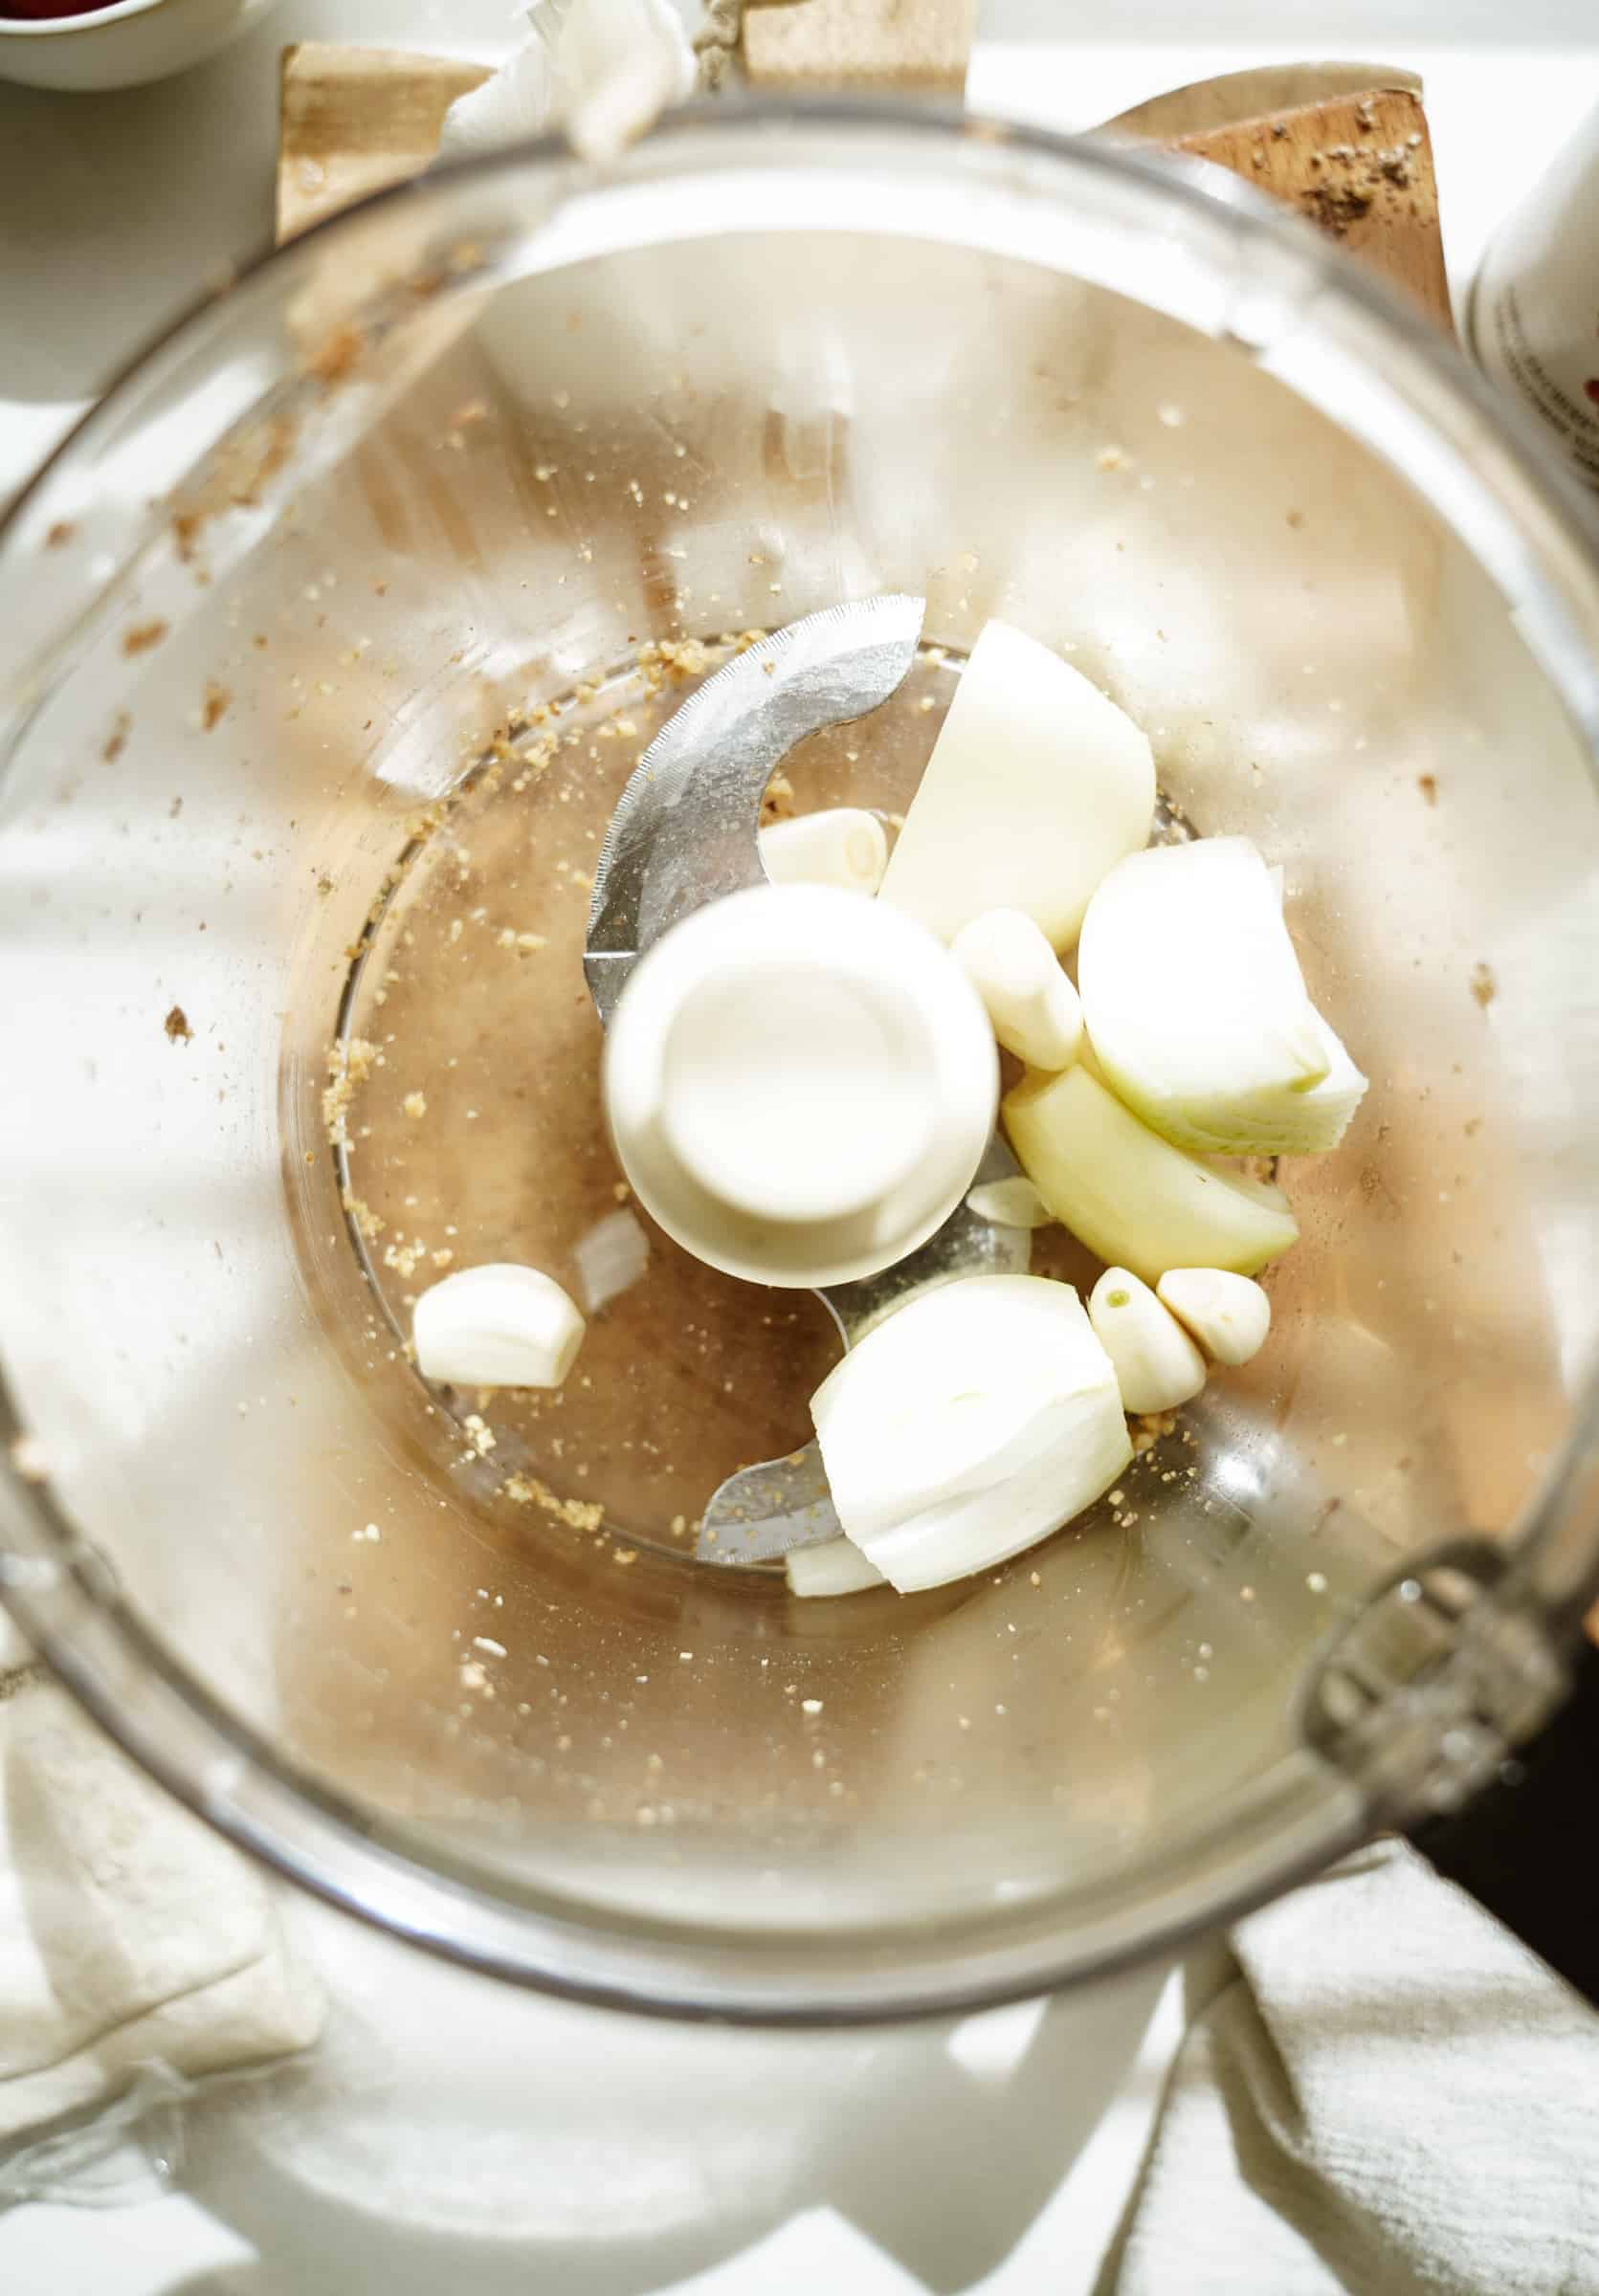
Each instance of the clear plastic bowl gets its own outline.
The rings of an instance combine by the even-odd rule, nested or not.
[[[122,1744],[200,1811],[293,1877],[400,1934],[522,1981],[658,2009],[786,2019],[882,2016],[1033,1991],[1151,1952],[1316,1866],[1384,1817],[1452,1792],[1448,1681],[1337,1761],[1306,1737],[1308,1689],[1370,1589],[1453,1538],[1505,1558],[1478,1615],[1553,1664],[1595,1581],[1590,1378],[1597,1317],[1599,580],[1581,514],[1428,324],[1246,190],[1107,147],[833,104],[679,115],[603,177],[546,145],[433,176],[308,234],[193,314],[115,387],[23,499],[0,542],[1,1358],[13,1471],[0,1479],[0,1579],[29,1634]],[[1198,829],[1250,833],[1286,869],[1288,912],[1313,989],[1373,1082],[1346,1145],[1286,1175],[1304,1238],[1275,1276],[1273,1343],[1156,1441],[1105,1506],[1004,1571],[927,1597],[796,1604],[773,1577],[695,1564],[686,1533],[722,1473],[806,1437],[805,1400],[833,1343],[816,1303],[716,1278],[651,1236],[649,1275],[597,1318],[565,1402],[446,1408],[403,1359],[407,1300],[449,1253],[533,1258],[575,1285],[579,1241],[617,1204],[592,1082],[599,1032],[579,977],[586,856],[647,734],[733,634],[887,587],[925,593],[930,658],[884,714],[795,758],[792,799],[903,805],[971,639],[996,614],[1066,650],[1149,730],[1166,793]],[[371,1072],[322,1103],[340,1032],[372,1044]]]

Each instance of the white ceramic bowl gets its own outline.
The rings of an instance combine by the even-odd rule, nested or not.
[[[114,4],[78,16],[31,21],[0,14],[0,78],[41,87],[70,90],[104,90],[149,82],[182,71],[219,50],[266,15],[278,0],[117,0]]]

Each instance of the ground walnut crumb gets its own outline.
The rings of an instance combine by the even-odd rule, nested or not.
[[[379,1054],[376,1047],[367,1040],[354,1037],[337,1041],[329,1049],[326,1062],[330,1080],[322,1096],[322,1115],[325,1135],[332,1147],[349,1147],[347,1116],[355,1091],[366,1080]]]
[[[1374,193],[1356,185],[1323,183],[1311,188],[1300,194],[1300,205],[1312,220],[1334,236],[1344,236],[1351,224],[1363,218],[1371,209]]]
[[[131,627],[124,632],[122,643],[122,651],[130,658],[152,649],[161,643],[168,633],[169,624],[164,618],[156,618]]]
[[[204,690],[201,712],[202,730],[209,732],[214,728],[230,707],[233,697],[229,690],[214,680],[207,680]]]
[[[372,1210],[362,1198],[346,1187],[342,1191],[341,1202],[360,1236],[368,1241],[372,1241],[385,1230],[386,1222]]]
[[[704,675],[710,665],[710,656],[702,641],[691,638],[680,641],[662,640],[649,643],[640,648],[637,656],[637,668],[644,680],[647,695],[655,695],[666,682],[681,683],[688,678]]]
[[[497,1446],[497,1438],[494,1431],[479,1413],[467,1414],[462,1423],[475,1455],[480,1459]]]
[[[1485,962],[1478,962],[1473,967],[1470,979],[1470,986],[1473,997],[1484,1010],[1495,1001],[1498,993],[1498,982],[1492,968]]]
[[[169,1041],[176,1043],[192,1041],[192,1031],[182,1006],[174,1004],[167,1015],[164,1023],[165,1032]]]
[[[795,793],[792,783],[785,773],[777,772],[768,781],[762,802],[761,820],[763,826],[792,817],[795,810]]]
[[[589,1533],[599,1530],[604,1518],[604,1509],[601,1503],[561,1499],[537,1478],[514,1474],[505,1479],[500,1488],[502,1494],[518,1505],[537,1507],[575,1531]]]
[[[1140,1414],[1135,1423],[1132,1439],[1135,1454],[1141,1455],[1162,1439],[1168,1437],[1176,1431],[1179,1422],[1177,1412],[1173,1410],[1156,1414]]]

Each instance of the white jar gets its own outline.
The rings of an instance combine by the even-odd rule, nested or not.
[[[1581,477],[1599,490],[1599,112],[1597,108],[1491,242],[1473,289],[1468,331],[1472,348],[1489,376],[1522,399]]]

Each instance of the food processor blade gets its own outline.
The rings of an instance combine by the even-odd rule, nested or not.
[[[718,897],[767,882],[757,841],[762,799],[778,763],[806,736],[870,712],[890,696],[909,671],[922,627],[925,601],[900,594],[840,604],[797,620],[748,648],[708,680],[652,740],[617,802],[596,868],[584,959],[585,976],[602,1022],[608,1024],[637,959],[672,926]]]

